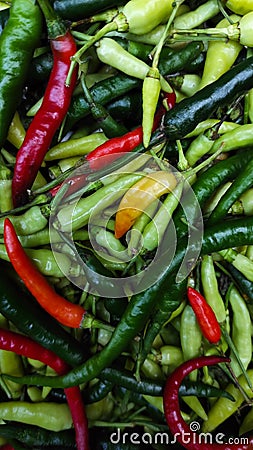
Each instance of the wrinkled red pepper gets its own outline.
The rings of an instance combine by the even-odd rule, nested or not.
[[[61,22],[55,19],[55,14],[48,2],[44,0],[39,0],[39,3],[46,17],[49,31],[49,37],[54,61],[52,70],[44,96],[43,102],[37,113],[34,117],[27,131],[24,141],[17,154],[12,184],[12,194],[14,208],[26,203],[28,196],[28,191],[32,185],[40,168],[45,155],[57,130],[61,124],[68,110],[73,91],[76,84],[77,72],[75,69],[70,84],[67,88],[65,82],[70,67],[71,57],[76,53],[76,44],[70,32],[65,30],[65,25]]]
[[[175,369],[175,370],[168,378],[165,385],[163,397],[163,401],[165,417],[169,428],[171,432],[180,444],[185,448],[189,450],[253,450],[253,438],[249,438],[249,444],[222,444],[203,442],[198,438],[198,434],[191,430],[190,426],[183,420],[180,410],[178,391],[181,384],[185,377],[195,370],[207,366],[223,363],[230,362],[230,358],[213,355],[215,356],[205,356],[194,358],[185,362]]]

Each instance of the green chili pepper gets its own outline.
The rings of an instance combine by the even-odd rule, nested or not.
[[[16,326],[19,331],[29,336],[44,347],[53,351],[72,366],[76,366],[83,362],[87,355],[86,351],[87,349],[70,334],[66,331],[33,300],[27,292],[24,292],[10,276],[1,263],[0,284],[0,311],[8,320]]]
[[[200,89],[216,80],[223,74],[232,67],[238,56],[243,47],[240,43],[233,41],[229,40],[225,42],[217,41],[211,41],[208,43],[208,47],[204,69],[202,76],[201,82],[199,87]],[[218,23],[217,28],[222,28],[229,25],[228,19],[223,19]],[[234,21],[238,20],[239,16],[232,15],[230,18],[231,21]]]
[[[183,353],[184,361],[188,360],[195,357],[200,356],[202,341],[202,334],[200,329],[195,315],[190,305],[186,305],[181,316],[180,329],[180,337],[181,345]],[[195,382],[197,378],[197,371],[193,371],[190,379]]]
[[[230,208],[233,204],[239,197],[243,193],[250,187],[252,186],[253,178],[252,179],[253,160],[251,160],[240,174],[239,174],[223,196],[209,217],[208,222],[210,225],[214,223],[223,219],[228,212]]]
[[[39,42],[41,36],[42,26],[42,16],[39,7],[30,0],[21,1],[14,0],[10,9],[10,16],[6,25],[0,37],[1,54],[0,67],[1,80],[0,89],[0,146],[1,148],[6,139],[11,122],[18,105],[21,100],[22,92],[32,59],[33,53]]]
[[[103,80],[97,83],[90,90],[95,102],[105,105],[117,98],[140,86],[140,81],[136,78],[131,77],[123,74],[119,74]],[[89,104],[86,100],[83,93],[73,97],[72,102],[68,111],[65,124],[63,131],[64,134],[71,129],[75,123],[89,115],[90,111]]]
[[[32,425],[19,423],[9,423],[4,425],[1,429],[1,436],[10,439],[15,438],[19,441],[28,446],[34,448],[38,446],[44,446],[46,443],[46,448],[48,447],[53,448],[59,446],[61,449],[66,447],[71,448],[75,446],[75,438],[73,430],[69,429],[68,430],[54,431],[46,430],[39,426]]]
[[[103,132],[96,132],[86,136],[76,139],[72,139],[60,143],[55,146],[50,148],[45,157],[45,161],[50,161],[58,159],[69,158],[69,157],[86,155],[87,154],[106,141],[107,139]]]
[[[228,104],[236,98],[245,93],[252,87],[253,56],[238,64],[228,71],[217,80],[206,86],[191,97],[185,99],[178,104],[172,109],[166,112],[164,120],[164,130],[169,139],[173,140],[180,139],[192,131],[198,123],[210,117],[218,107]]]
[[[204,255],[202,259],[201,266],[201,280],[205,298],[207,302],[213,310],[219,323],[225,322],[226,316],[226,311],[224,303],[222,298],[219,292],[217,279],[216,277],[215,270],[213,262],[213,259],[211,255]]]
[[[244,300],[236,288],[232,286],[228,293],[228,299],[233,311],[232,332],[232,339],[238,353],[238,357],[239,357],[246,371],[252,358],[252,350],[251,327],[251,319],[249,314],[248,309]],[[242,373],[241,369],[239,366],[234,354],[232,353],[230,357],[231,361],[231,367],[233,371],[237,377]]]
[[[13,216],[9,215],[8,216],[13,224],[17,233],[21,235],[29,235],[33,233],[41,230],[45,228],[48,222],[46,218],[43,214],[39,206],[33,206],[26,211],[21,215],[17,216]],[[0,233],[3,234],[4,219],[3,216],[0,220]]]
[[[38,375],[19,378],[5,376],[9,379],[24,383],[26,382],[55,387],[68,387],[72,385],[79,384],[84,381],[88,381],[98,376],[105,367],[110,365],[127,347],[136,335],[140,332],[153,311],[158,297],[160,300],[159,308],[164,309],[165,313],[168,307],[167,303],[170,299],[168,292],[171,288],[172,282],[184,257],[187,240],[181,238],[175,256],[172,262],[155,284],[142,293],[134,295],[128,305],[108,344],[97,354],[93,356],[86,362],[77,368],[72,370],[66,375],[59,377],[45,377]],[[242,220],[238,219],[229,224],[226,222],[206,229],[203,238],[201,251],[202,255],[218,251],[235,246],[248,245],[252,243],[253,235],[253,220],[250,216]],[[180,300],[180,296],[176,303],[175,310]],[[160,323],[156,332],[159,332]]]
[[[152,68],[148,72],[143,82],[142,92],[143,104],[143,117],[142,121],[143,135],[143,139],[144,147],[148,147],[150,141],[153,125],[156,108],[160,94],[161,88],[160,76],[158,68]]]
[[[245,398],[241,392],[236,386],[235,384],[230,383],[225,390],[228,393],[233,396],[234,400],[232,403],[229,399],[222,398],[216,401],[211,408],[208,414],[208,419],[203,423],[202,430],[204,433],[213,431],[217,427],[238,410],[243,403]],[[252,391],[249,387],[245,377],[242,374],[238,379],[238,383],[244,391],[248,398],[252,399]],[[246,372],[252,384],[253,378],[253,370],[251,369]]]
[[[50,402],[45,402],[31,403],[23,401],[13,401],[6,402],[1,402],[0,407],[0,415],[3,420],[10,421],[16,421],[33,425],[39,426],[48,430],[55,431],[59,431],[71,428],[72,426],[72,418],[67,404],[61,404]]]

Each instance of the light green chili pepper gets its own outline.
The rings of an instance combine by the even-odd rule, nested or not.
[[[66,404],[62,404],[50,402],[45,402],[31,403],[23,401],[0,402],[0,419],[8,421],[16,421],[27,424],[39,426],[48,430],[56,431],[72,428],[72,419],[70,411]]]
[[[213,310],[219,323],[225,322],[226,318],[226,311],[224,303],[222,298],[219,292],[217,280],[214,267],[213,260],[211,255],[205,255],[202,257],[201,268],[201,277],[202,285],[204,293],[204,296],[209,304]]]
[[[180,338],[182,350],[183,351],[184,361],[200,356],[201,352],[202,338],[202,334],[200,329],[195,315],[190,305],[186,305],[183,311],[181,316],[180,331]],[[197,378],[197,372],[196,370],[191,373],[190,379],[195,382]]]
[[[239,357],[245,369],[247,369],[252,358],[252,350],[251,327],[251,320],[249,312],[244,300],[236,288],[233,286],[229,291],[228,295],[228,299],[233,311],[232,330],[232,339],[238,353],[238,357]],[[234,354],[232,353],[230,357],[231,361],[231,367],[238,378],[242,371],[238,363]]]

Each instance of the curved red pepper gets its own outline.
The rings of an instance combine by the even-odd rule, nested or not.
[[[31,339],[23,335],[8,330],[0,329],[0,349],[14,352],[19,355],[29,358],[37,360],[51,367],[58,375],[62,375],[68,372],[70,368],[61,358],[51,351],[45,348]],[[88,435],[88,425],[81,393],[79,386],[74,386],[64,390],[70,410],[76,434],[76,444],[78,450],[89,450]],[[8,448],[2,447],[7,450]]]
[[[71,303],[57,293],[35,266],[25,252],[19,241],[14,227],[9,219],[7,218],[4,223],[4,240],[6,249],[10,260],[14,268],[29,290],[37,300],[40,305],[52,316],[59,322],[64,325],[73,328],[80,328],[86,311],[79,305]]]
[[[209,443],[203,442],[205,443],[198,442],[198,435],[192,431],[190,427],[183,419],[181,415],[178,392],[180,386],[184,378],[191,372],[196,369],[220,363],[230,362],[230,358],[217,356],[205,356],[192,359],[181,364],[169,377],[165,385],[163,400],[165,417],[170,430],[180,444],[188,450],[253,450],[253,438],[249,438],[249,444],[235,444],[231,445],[227,444]]]
[[[190,303],[197,318],[198,323],[203,334],[206,339],[211,343],[217,344],[221,338],[221,329],[213,310],[202,295],[194,289],[189,286],[187,290],[187,295]]]
[[[59,36],[51,40],[51,46],[53,54],[54,62],[49,81],[44,96],[43,102],[37,113],[34,117],[27,131],[24,141],[17,154],[12,184],[13,205],[16,207],[25,203],[28,197],[28,191],[32,186],[45,155],[51,143],[53,137],[63,120],[68,110],[73,91],[76,84],[77,73],[76,69],[71,79],[70,86],[66,87],[65,82],[70,67],[71,57],[76,53],[76,43],[68,30],[64,35]]]

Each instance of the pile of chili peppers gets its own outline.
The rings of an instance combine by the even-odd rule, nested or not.
[[[252,348],[253,292],[253,58],[252,47],[253,1],[229,0],[77,0],[14,0],[0,2],[0,341],[0,449],[75,449],[80,450],[167,448],[244,450],[253,449],[253,365]]]

